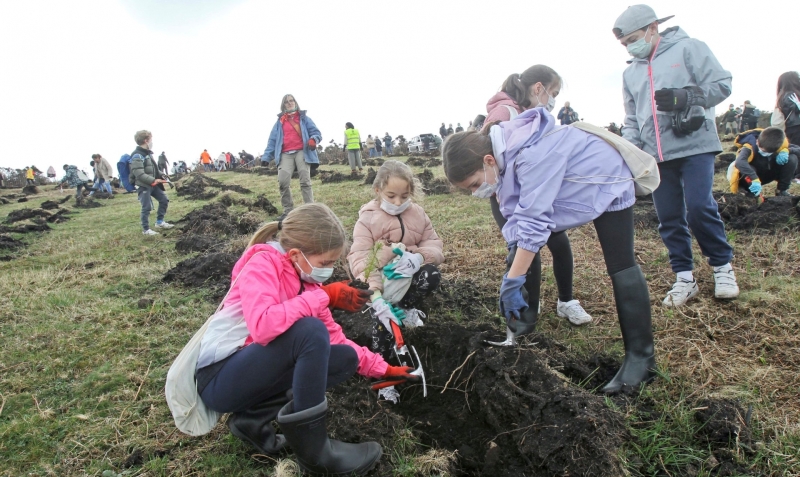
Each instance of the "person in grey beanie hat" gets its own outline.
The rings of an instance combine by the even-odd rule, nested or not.
[[[612,32],[632,57],[623,75],[623,91],[626,116],[622,136],[655,157],[659,168],[661,183],[652,195],[660,224],[659,232],[669,252],[671,266],[678,278],[662,303],[666,306],[682,306],[700,291],[693,276],[692,233],[697,240],[701,250],[714,270],[716,299],[730,299],[738,296],[739,290],[730,262],[733,254],[712,193],[715,155],[723,150],[716,131],[714,107],[724,101],[731,93],[731,73],[724,70],[706,44],[690,37],[676,25],[659,33],[659,26],[673,16],[659,18],[648,5],[634,5],[626,9],[615,22]]]

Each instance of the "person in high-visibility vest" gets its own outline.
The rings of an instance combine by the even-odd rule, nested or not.
[[[357,166],[359,172],[363,170],[361,155],[361,140],[359,132],[350,121],[346,123],[345,138],[345,148],[347,152],[348,161],[351,168],[351,172],[355,172]]]

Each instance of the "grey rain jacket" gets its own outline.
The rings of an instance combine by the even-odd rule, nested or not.
[[[626,117],[623,132],[623,137],[654,157],[660,162],[705,153],[717,153],[722,151],[716,128],[714,107],[724,101],[731,93],[731,73],[722,67],[706,44],[689,36],[677,26],[662,31],[660,42],[652,60],[634,58],[628,61],[629,65],[623,73],[623,94]],[[688,86],[699,86],[706,97],[706,120],[704,126],[687,136],[676,136],[671,129],[672,112],[657,111],[653,96],[654,92],[663,88],[682,88]]]

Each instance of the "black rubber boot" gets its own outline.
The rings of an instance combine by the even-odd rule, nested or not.
[[[650,381],[656,377],[656,365],[654,353],[650,300],[646,280],[639,266],[635,266],[617,273],[611,276],[614,294],[625,351],[624,361],[620,369],[612,380],[602,388],[602,393],[616,393],[621,391],[625,388],[633,388]]]
[[[290,401],[290,397],[284,394],[280,394],[240,413],[232,413],[229,417],[227,423],[231,433],[244,441],[249,443],[264,455],[276,455],[282,450],[286,443],[285,437],[277,433],[272,424],[281,408]]]
[[[285,405],[279,412],[277,420],[289,444],[295,452],[299,466],[305,473],[315,476],[338,476],[363,475],[370,471],[378,462],[382,454],[381,446],[375,442],[367,442],[355,444],[329,439],[326,428],[327,398],[322,403],[312,408],[293,413],[293,401]]]
[[[539,303],[539,296],[541,284],[541,273],[536,273],[537,267],[535,261],[526,273],[526,280],[523,287],[523,299],[528,303],[528,308],[520,314],[520,318],[514,322],[514,327],[513,331],[515,337],[520,337],[534,332],[538,321]],[[517,248],[515,245],[510,251],[507,257],[507,273],[510,269],[516,254]],[[540,260],[538,252],[534,261]],[[540,270],[541,265],[540,264],[538,270]]]

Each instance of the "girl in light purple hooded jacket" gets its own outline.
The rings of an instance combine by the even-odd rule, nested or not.
[[[523,299],[522,289],[534,259],[551,234],[592,222],[595,227],[612,284],[625,350],[624,362],[616,375],[602,390],[607,393],[615,393],[626,387],[634,387],[652,380],[656,373],[649,293],[644,276],[636,262],[634,253],[633,208],[635,197],[632,174],[619,152],[599,137],[570,126],[555,127],[555,119],[545,108],[537,107],[524,112],[510,121],[488,126],[481,132],[470,131],[449,136],[443,147],[443,165],[448,180],[458,187],[471,190],[476,197],[487,198],[496,193],[500,212],[507,221],[502,230],[509,249],[508,268],[500,289],[500,306],[510,332],[514,332],[529,304]]]

